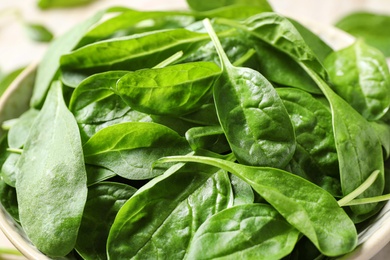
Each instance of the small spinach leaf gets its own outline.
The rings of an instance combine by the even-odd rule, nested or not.
[[[186,259],[217,259],[221,258],[252,259],[279,259],[288,255],[293,249],[299,237],[299,231],[286,222],[280,214],[275,209],[268,205],[264,204],[248,204],[229,208],[213,215],[204,222],[197,231],[194,236],[189,247]]]
[[[156,169],[152,170],[151,167],[155,160],[165,155],[186,154],[191,151],[189,146],[185,139],[169,128],[159,124],[144,122],[129,122],[113,125],[102,129],[89,139],[83,146],[85,159],[86,163],[107,168],[120,176],[130,179],[148,179],[156,176],[162,173],[161,170]]]

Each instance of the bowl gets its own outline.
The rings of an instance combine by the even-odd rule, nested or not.
[[[359,233],[359,246],[352,252],[337,259],[369,259],[376,255],[390,240],[390,202],[388,202],[371,222],[363,231]],[[37,64],[35,63],[28,66],[14,81],[0,98],[0,124],[7,120],[17,117],[28,109],[36,72]],[[0,205],[0,228],[13,245],[28,259],[50,259],[39,251],[29,240],[18,223],[16,223],[10,215],[6,211],[2,205]],[[298,20],[318,35],[334,49],[339,49],[350,45],[355,39],[351,36],[335,28],[308,20]]]

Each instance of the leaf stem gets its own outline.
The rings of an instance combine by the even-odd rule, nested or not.
[[[362,184],[350,193],[338,201],[338,203],[340,206],[341,207],[349,205],[353,205],[349,203],[355,199],[355,198],[361,194],[371,186],[377,178],[380,173],[380,170],[375,170]]]
[[[7,148],[6,151],[13,153],[22,154],[23,150],[22,149],[14,148]]]
[[[230,61],[226,54],[220,41],[211,24],[210,20],[207,18],[203,20],[203,22],[204,26],[212,41],[217,51],[219,57],[221,61],[221,65],[223,71],[224,69],[225,71],[226,67],[231,67],[232,65],[230,62]]]
[[[163,68],[171,64],[176,61],[183,56],[183,51],[179,51],[177,52],[171,56],[161,62],[152,68]]]

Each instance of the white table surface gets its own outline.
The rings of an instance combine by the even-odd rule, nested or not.
[[[47,45],[30,41],[25,35],[22,26],[12,14],[15,9],[19,10],[26,21],[44,24],[56,35],[60,35],[78,22],[93,14],[96,10],[115,5],[126,5],[137,9],[153,10],[166,9],[172,6],[176,8],[187,8],[185,0],[156,1],[150,0],[99,0],[95,3],[86,7],[45,11],[39,10],[36,6],[36,0],[0,0],[0,71],[6,72],[39,60],[42,56],[46,49]],[[332,24],[344,15],[352,11],[360,10],[364,10],[390,14],[390,0],[329,0],[325,1],[321,0],[269,0],[275,11],[300,19],[306,19],[326,24]],[[371,260],[381,260],[390,259],[390,244],[383,249]],[[0,231],[0,248],[14,248],[8,240]],[[1,259],[26,259],[23,257],[17,257],[11,256],[7,258],[0,258]]]

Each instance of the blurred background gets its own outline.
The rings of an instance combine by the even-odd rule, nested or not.
[[[129,1],[121,0],[0,0],[0,77],[8,74],[13,71],[40,60],[52,38],[63,33],[81,21],[92,15],[98,10],[116,5],[127,6],[135,9],[148,10],[187,9],[186,0],[155,1],[151,0],[133,0]],[[390,0],[306,0],[269,0],[275,11],[287,16],[304,21],[318,23],[327,26],[337,26],[349,31],[365,34],[362,36],[373,37],[372,42],[390,50]],[[373,259],[377,260],[388,259],[390,252],[389,245]],[[86,5],[64,7],[60,6],[51,8],[51,3],[70,4],[76,1],[80,1]],[[0,231],[0,248],[12,248],[12,246]],[[372,14],[373,16],[361,15],[347,19],[347,16],[356,12],[362,12]],[[20,256],[0,255],[0,259],[25,259]],[[371,28],[356,29],[369,25]],[[385,55],[390,56],[390,51]]]

